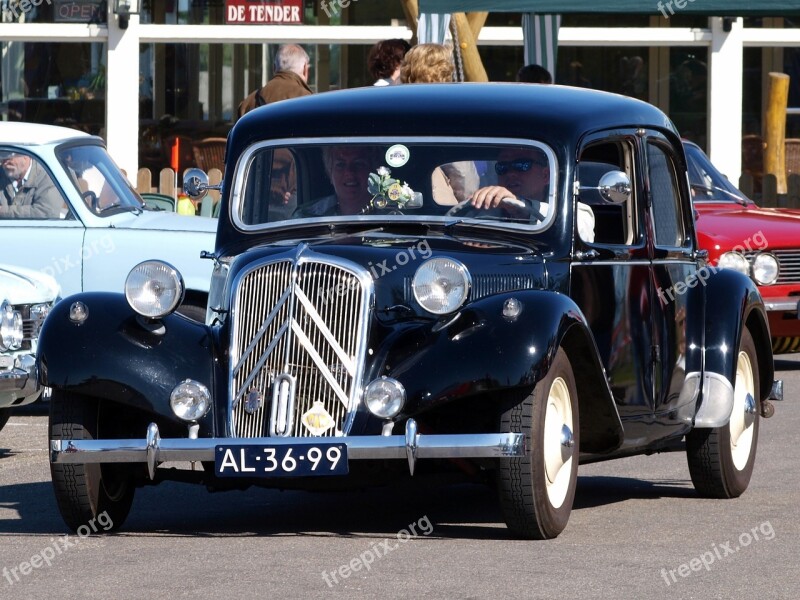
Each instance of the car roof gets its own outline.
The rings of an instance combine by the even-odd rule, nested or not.
[[[81,130],[57,126],[23,122],[0,122],[0,143],[5,144],[24,145],[24,146],[49,144],[76,138],[88,138],[93,137]]]
[[[620,95],[567,86],[512,83],[438,83],[359,88],[324,93],[273,103],[251,111],[238,121],[231,134],[230,154],[236,156],[253,142],[265,139],[331,136],[347,138],[353,136],[465,136],[549,139],[561,146],[566,139],[577,140],[586,132],[623,127],[654,127],[669,134],[676,143],[678,138],[673,124],[665,114],[650,104]]]

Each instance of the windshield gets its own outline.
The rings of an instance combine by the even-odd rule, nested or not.
[[[56,152],[59,161],[67,172],[86,205],[97,215],[105,217],[121,212],[142,209],[142,202],[125,177],[101,145],[78,145],[70,144],[59,148]]]
[[[324,143],[316,140],[305,143],[294,140],[260,145],[247,151],[242,162],[246,166],[234,183],[233,204],[234,220],[247,229],[303,220],[350,221],[357,219],[412,219],[430,221],[478,221],[525,229],[541,229],[549,225],[554,213],[547,208],[554,205],[557,169],[552,151],[541,143],[476,143],[474,139],[460,143],[454,139],[446,142],[404,140],[379,143],[369,141]]]
[[[716,169],[702,150],[693,144],[685,143],[684,145],[687,157],[689,179],[692,191],[693,201],[736,202],[741,204],[746,197],[723,175]]]

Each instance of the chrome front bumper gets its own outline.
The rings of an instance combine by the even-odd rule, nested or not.
[[[3,404],[17,406],[32,402],[36,399],[39,388],[36,365],[34,356],[25,354],[14,358],[13,365],[6,369],[0,370],[0,408],[4,408]],[[16,402],[20,398],[26,398],[21,402]],[[5,360],[12,357],[4,356]]]
[[[161,439],[156,425],[152,422],[148,427],[146,439],[74,440],[50,440],[50,459],[52,463],[121,463],[146,462],[152,480],[158,463],[168,461],[215,461],[215,446],[225,444],[278,446],[296,444],[307,444],[321,438],[201,438]],[[325,438],[346,444],[348,460],[389,459],[407,459],[412,476],[417,458],[491,458],[520,457],[525,455],[524,435],[520,433],[423,435],[417,432],[417,424],[412,418],[406,422],[405,435],[378,435]]]
[[[799,306],[800,298],[798,297],[786,297],[784,298],[763,298],[763,300],[766,311],[771,312],[796,312],[800,315],[800,304]]]

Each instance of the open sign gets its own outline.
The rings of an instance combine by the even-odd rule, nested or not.
[[[104,10],[101,10],[102,0],[55,0],[55,14],[54,18],[55,22],[69,22],[92,23],[106,22],[106,15]]]

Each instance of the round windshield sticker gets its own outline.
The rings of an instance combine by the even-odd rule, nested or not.
[[[405,165],[410,158],[410,153],[407,147],[401,144],[395,144],[388,149],[385,156],[386,163],[392,167],[401,167]]]

